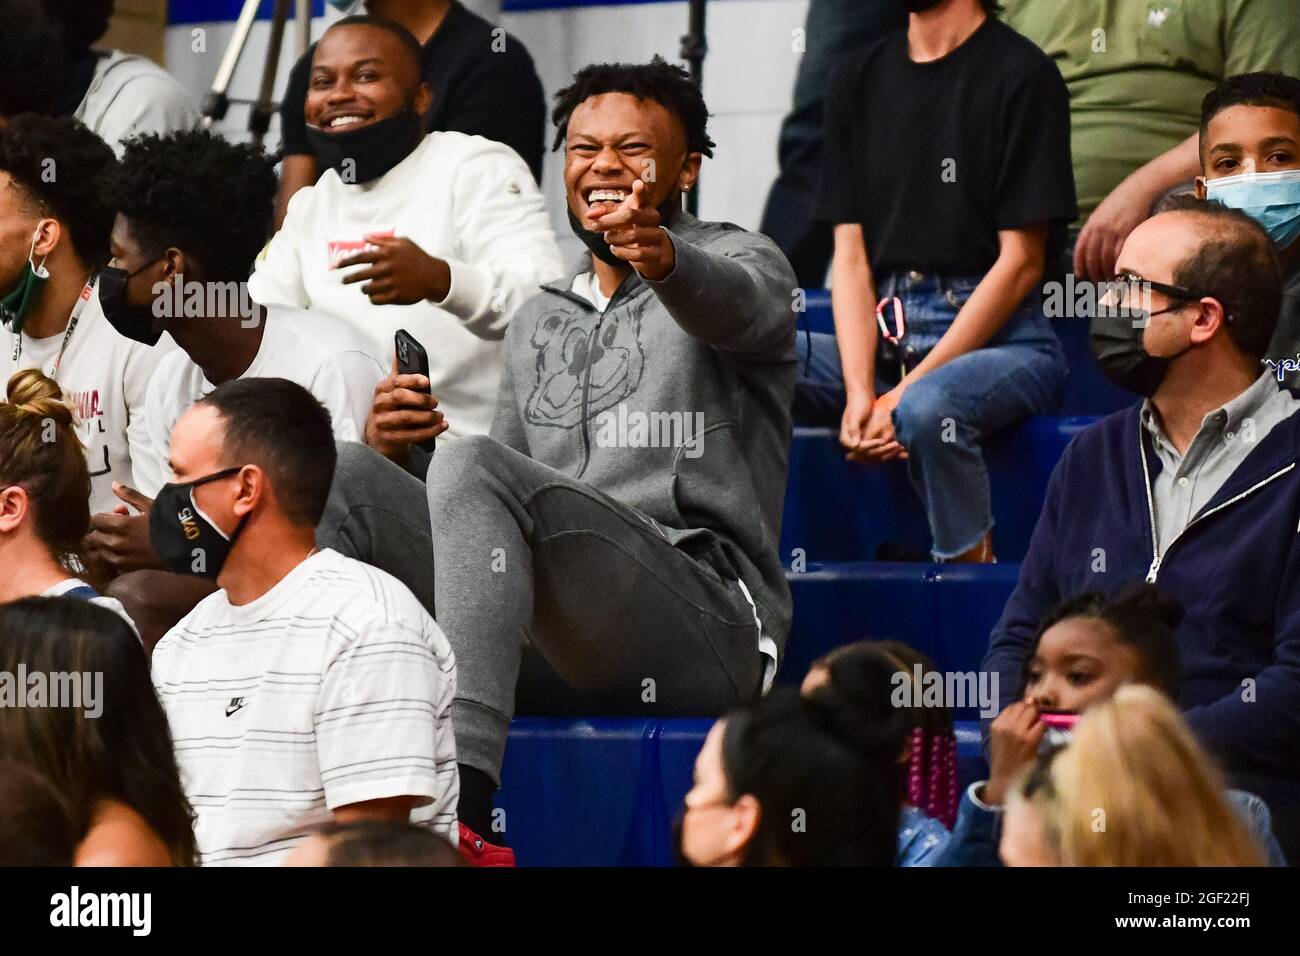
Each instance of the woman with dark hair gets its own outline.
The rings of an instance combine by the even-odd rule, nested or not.
[[[732,712],[714,724],[696,761],[694,786],[686,796],[675,836],[678,859],[695,866],[888,866],[894,862],[900,788],[890,770],[896,764],[899,729],[864,719],[855,702],[830,685],[805,698],[784,688]]]
[[[896,768],[899,791],[903,800],[899,825],[897,866],[929,866],[948,842],[949,830],[956,818],[959,797],[956,764],[956,741],[951,713],[946,706],[923,706],[921,688],[927,674],[938,671],[933,661],[920,651],[897,641],[863,641],[837,648],[814,662],[801,686],[805,695],[830,683],[854,699],[863,710],[863,716],[898,731]],[[901,693],[907,703],[900,707],[896,700]]]
[[[128,625],[117,615],[84,601],[65,598],[25,598],[0,607],[0,673],[44,675],[47,692],[42,706],[0,706],[0,758],[22,763],[43,776],[56,791],[73,819],[77,841],[76,865],[133,866],[194,865],[196,855],[191,809],[182,791],[167,720],[154,692],[143,647]],[[17,692],[30,693],[30,681]]]
[[[74,858],[75,842],[72,826],[61,800],[41,775],[22,764],[9,760],[0,760],[0,867],[71,866]]]

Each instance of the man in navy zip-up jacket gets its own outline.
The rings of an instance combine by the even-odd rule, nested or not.
[[[1083,430],[1070,444],[1054,472],[1017,584],[991,639],[983,668],[999,672],[1000,707],[1013,700],[1020,686],[1025,653],[1040,618],[1059,600],[1089,590],[1110,591],[1144,577],[1181,601],[1187,614],[1177,633],[1183,669],[1180,702],[1192,727],[1228,769],[1234,786],[1262,795],[1272,808],[1280,842],[1294,860],[1300,819],[1300,470],[1300,401],[1279,388],[1271,372],[1257,373],[1280,307],[1280,278],[1266,235],[1243,215],[1191,199],[1141,225],[1124,244],[1116,272],[1145,281],[1150,321],[1134,333],[1127,382],[1152,398]]]

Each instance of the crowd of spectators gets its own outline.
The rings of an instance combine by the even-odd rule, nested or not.
[[[114,3],[0,1],[0,665],[77,694],[15,705],[0,692],[0,865],[511,866],[492,822],[511,720],[518,714],[714,716],[673,833],[679,862],[694,866],[1277,866],[1300,853],[1300,406],[1300,41],[1295,1],[811,0],[808,38],[761,232],[694,217],[683,206],[715,149],[704,95],[684,70],[663,60],[586,65],[547,103],[526,47],[456,0],[350,2],[294,68],[280,97],[282,147],[276,156],[202,128],[181,86],[148,59],[98,47]],[[852,467],[905,467],[930,528],[927,552],[885,542],[879,560],[991,564],[998,559],[985,440],[1059,405],[1070,364],[1044,305],[1046,285],[1070,273],[1102,290],[1085,315],[1097,367],[1134,402],[1079,431],[1054,469],[1029,546],[982,666],[1002,691],[984,731],[987,779],[961,784],[951,704],[920,692],[939,667],[908,643],[844,639],[805,674],[783,674],[794,605],[778,545],[794,425],[832,425]],[[835,334],[800,334],[793,302],[829,270]],[[548,118],[564,165],[562,198],[539,189]],[[561,201],[582,255],[563,263],[546,204]]]

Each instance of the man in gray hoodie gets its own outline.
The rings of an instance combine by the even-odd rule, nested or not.
[[[459,684],[453,714],[462,784],[459,818],[478,834],[487,832],[510,719],[518,711],[650,715],[717,714],[769,687],[788,633],[792,601],[777,548],[787,471],[794,376],[796,280],[785,258],[768,238],[727,223],[703,222],[681,211],[681,195],[695,184],[703,155],[712,155],[704,100],[683,71],[656,57],[652,64],[588,66],[558,95],[556,148],[566,147],[565,182],[571,227],[589,249],[568,273],[519,306],[505,338],[505,365],[491,433],[440,443],[427,472],[435,615],[456,651]],[[326,544],[383,566],[422,519],[410,501],[414,478],[356,445],[343,454],[322,536]],[[408,563],[398,576],[429,573]]]

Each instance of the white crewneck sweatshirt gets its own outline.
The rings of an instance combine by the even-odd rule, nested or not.
[[[542,197],[522,159],[508,147],[482,137],[453,132],[434,132],[387,174],[366,184],[346,184],[334,169],[327,169],[314,186],[300,190],[291,199],[283,226],[269,244],[249,282],[250,295],[261,304],[290,306],[338,315],[363,330],[377,357],[388,369],[393,363],[395,331],[406,328],[424,347],[429,356],[431,385],[449,424],[448,436],[488,433],[500,377],[501,339],[517,306],[563,270],[555,236],[550,227]],[[364,236],[377,233],[409,238],[425,252],[450,264],[451,286],[446,300],[405,305],[375,305],[360,291],[364,283],[343,284],[347,270],[336,270],[333,263],[366,247]]]

